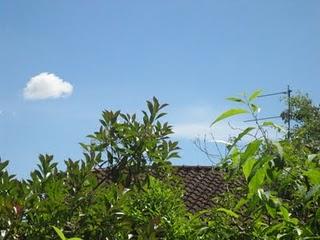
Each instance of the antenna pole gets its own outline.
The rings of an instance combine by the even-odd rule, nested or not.
[[[291,91],[289,84],[287,88],[288,105],[288,128],[287,137],[289,141],[291,137],[291,93],[292,89]]]
[[[287,95],[288,112],[287,121],[288,119],[287,126],[287,139],[290,140],[291,136],[291,127],[292,113],[291,98],[291,94],[292,90],[290,89],[290,85],[288,85],[287,88],[287,90],[282,92],[278,92],[257,96],[261,98],[266,97],[278,95]],[[267,117],[258,119],[247,120],[243,122],[250,122],[270,119],[281,118],[281,116],[275,116],[271,117]]]

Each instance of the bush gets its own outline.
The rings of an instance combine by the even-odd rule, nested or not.
[[[256,119],[256,125],[246,128],[237,136],[232,139],[231,144],[227,146],[227,153],[218,165],[230,180],[240,180],[241,184],[222,195],[215,198],[215,207],[195,214],[188,213],[181,198],[183,192],[177,181],[171,172],[170,159],[178,156],[178,144],[168,139],[173,130],[170,125],[159,120],[166,113],[160,112],[167,104],[161,105],[156,98],[147,102],[148,112],[144,111],[140,122],[135,115],[123,114],[121,112],[103,111],[100,130],[88,136],[91,144],[81,144],[84,150],[84,159],[77,161],[69,159],[65,161],[66,171],[59,170],[51,155],[40,155],[37,169],[31,172],[29,180],[19,180],[7,172],[8,161],[0,162],[0,239],[81,239],[179,239],[184,240],[201,239],[205,240],[214,239],[320,239],[320,156],[319,152],[297,151],[295,145],[288,138],[277,141],[268,138],[267,129],[272,128],[281,131],[281,127],[271,122],[258,122],[257,118],[258,106],[253,102],[261,92],[256,91],[252,95],[228,99],[234,102],[244,104],[246,108],[237,108],[226,111],[217,118],[212,125],[234,115],[248,113]]]

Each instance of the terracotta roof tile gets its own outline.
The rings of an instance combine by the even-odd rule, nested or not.
[[[185,191],[183,197],[185,203],[188,210],[193,213],[203,210],[207,209],[213,206],[212,198],[227,191],[229,186],[227,182],[224,179],[222,172],[210,166],[173,166],[174,174],[180,178],[182,182]],[[97,174],[101,177],[102,175],[106,176],[106,171],[98,171]],[[107,182],[111,182],[111,176],[106,179]],[[233,184],[237,186],[237,183]]]
[[[176,175],[181,178],[185,191],[183,199],[189,211],[196,212],[202,210],[207,209],[213,206],[212,198],[217,195],[227,191],[227,184],[223,177],[222,172],[215,169],[215,168],[207,166],[174,166],[174,170]]]

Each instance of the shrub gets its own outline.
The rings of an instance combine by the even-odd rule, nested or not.
[[[183,191],[171,172],[170,159],[178,156],[178,143],[170,140],[172,128],[168,123],[162,123],[159,119],[166,114],[160,111],[167,105],[161,105],[156,98],[147,102],[148,112],[144,111],[140,122],[136,115],[124,114],[120,112],[103,111],[100,129],[89,136],[91,143],[81,144],[84,150],[84,159],[77,161],[65,160],[66,170],[59,170],[51,155],[40,155],[38,167],[32,171],[28,180],[19,180],[7,172],[8,161],[0,161],[0,239],[72,239],[107,239],[111,240],[134,239],[176,239],[181,240],[204,239],[320,239],[320,154],[316,152],[297,151],[296,143],[286,139],[275,140],[268,138],[268,127],[281,131],[281,127],[271,122],[260,123],[257,118],[258,107],[254,102],[261,92],[257,91],[249,96],[228,98],[233,102],[244,104],[245,108],[235,108],[222,113],[213,124],[235,115],[247,113],[252,115],[256,124],[245,129],[231,140],[231,144],[227,146],[227,152],[219,164],[220,169],[225,172],[228,180],[239,179],[242,184],[215,198],[215,207],[195,214],[188,213],[181,198]]]

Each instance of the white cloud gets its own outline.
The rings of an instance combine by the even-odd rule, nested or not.
[[[173,129],[175,133],[175,136],[180,137],[178,138],[194,139],[197,137],[207,134],[210,132],[209,124],[207,123],[179,123],[181,124],[177,124],[173,125]]]
[[[227,123],[222,123],[216,124],[218,125],[214,127],[210,127],[210,123],[209,125],[208,122],[194,122],[192,123],[185,123],[173,124],[173,130],[177,138],[188,139],[189,139],[193,140],[197,138],[202,138],[206,136],[210,138],[214,137],[214,139],[221,141],[226,141],[232,136],[236,135],[238,132],[230,127]]]
[[[219,123],[212,127],[209,126],[213,121],[220,113],[220,109],[216,110],[217,107],[211,106],[207,104],[203,104],[201,105],[195,105],[182,107],[174,112],[175,118],[175,124],[173,124],[173,130],[175,133],[174,135],[176,138],[183,139],[195,140],[197,138],[203,138],[206,136],[211,140],[212,136],[217,140],[222,140],[227,141],[230,136],[234,136],[236,133],[229,125],[227,121]]]
[[[28,81],[26,86],[23,91],[23,95],[25,99],[32,100],[39,100],[51,98],[56,98],[65,97],[71,95],[73,91],[73,87],[70,83],[65,81],[59,77],[52,73],[44,72],[33,77]]]

